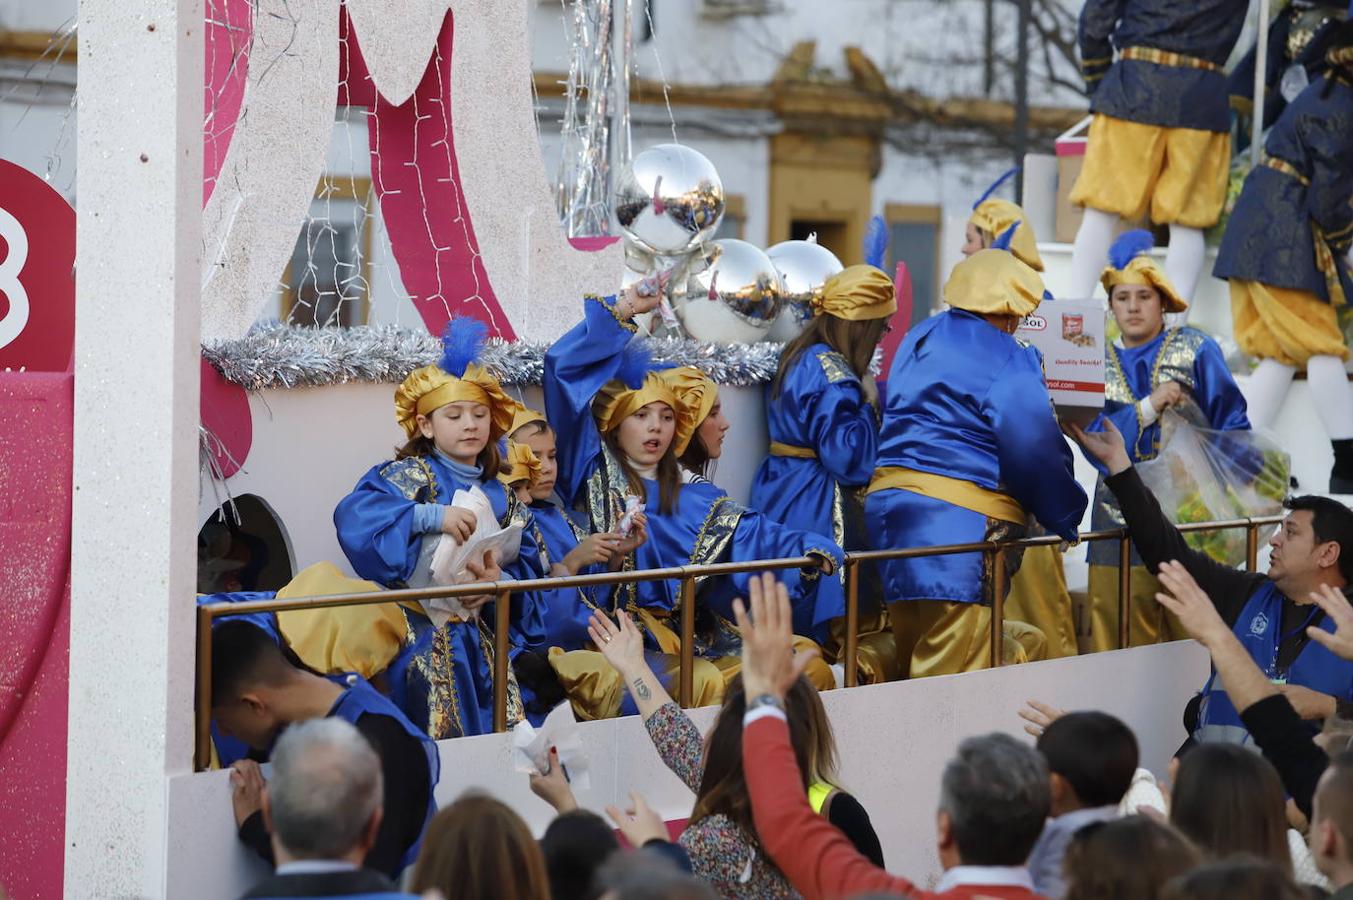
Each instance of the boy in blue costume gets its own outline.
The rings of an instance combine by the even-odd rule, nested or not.
[[[1038,352],[1012,337],[1021,320],[1039,306],[1044,289],[1039,275],[1008,252],[988,248],[958,263],[944,289],[950,309],[914,327],[899,349],[889,376],[879,461],[865,504],[866,523],[877,548],[943,545],[1019,538],[1025,534],[1028,514],[1062,538],[1073,541],[1086,504],[1085,493],[1075,481],[1072,457],[1054,416]],[[992,665],[989,635],[994,572],[986,571],[982,553],[889,561],[880,567],[901,657],[914,677],[970,671]],[[1018,553],[1005,553],[1007,570],[1018,569]]]
[[[844,612],[844,592],[839,573],[843,552],[827,537],[786,528],[738,504],[713,484],[682,482],[675,446],[686,444],[694,432],[696,411],[679,402],[674,391],[629,343],[635,332],[632,317],[656,305],[656,296],[645,297],[632,285],[622,299],[589,297],[584,304],[585,320],[558,340],[546,355],[544,384],[547,414],[559,442],[559,494],[569,508],[579,509],[593,532],[606,533],[619,529],[631,497],[643,505],[648,539],[624,560],[625,568],[645,569],[814,555],[822,566],[788,575],[802,630],[817,629]],[[707,578],[698,584],[696,654],[729,677],[736,671],[739,640],[732,622],[732,599],[742,594],[748,575]],[[679,583],[662,581],[620,586],[613,601],[639,616],[658,650],[670,656],[679,653],[679,639],[668,622],[680,613]],[[818,660],[810,674],[821,689],[835,685],[829,669]],[[708,671],[697,664],[697,675],[704,679]],[[722,687],[707,692],[716,701]]]
[[[1344,372],[1348,351],[1337,313],[1353,296],[1353,284],[1347,255],[1353,240],[1353,53],[1353,22],[1342,25],[1326,58],[1329,69],[1290,103],[1266,137],[1264,161],[1249,173],[1228,223],[1213,274],[1230,282],[1234,336],[1243,350],[1261,360],[1250,381],[1251,418],[1258,428],[1270,427],[1278,416],[1296,371],[1304,368],[1313,400],[1332,445],[1334,461],[1328,489],[1334,493],[1353,493],[1353,391]]]
[[[1149,254],[1153,240],[1147,231],[1131,231],[1116,240],[1101,278],[1122,337],[1106,349],[1105,410],[1087,430],[1104,431],[1106,421],[1112,421],[1124,436],[1134,464],[1157,457],[1161,441],[1160,414],[1172,407],[1180,407],[1200,427],[1220,431],[1250,430],[1245,400],[1231,375],[1219,345],[1194,327],[1166,328],[1165,314],[1185,312],[1187,304]],[[1115,542],[1093,542],[1088,551],[1090,567],[1087,615],[1091,651],[1118,649],[1119,548]],[[1162,588],[1133,548],[1130,647],[1186,637],[1153,599]],[[1119,528],[1124,522],[1111,493],[1103,488],[1103,468],[1091,457],[1102,473],[1092,514],[1092,531]]]
[[[437,808],[432,794],[440,775],[440,757],[435,743],[408,720],[391,702],[355,673],[327,679],[295,666],[287,658],[275,634],[247,617],[229,617],[218,622],[212,634],[212,719],[223,734],[241,740],[251,748],[252,758],[236,762],[232,776],[235,812],[241,840],[271,862],[273,852],[261,809],[259,761],[265,761],[282,730],[292,723],[330,716],[344,719],[358,728],[381,757],[385,813],[365,864],[394,878],[417,857],[424,828]]]
[[[468,541],[477,522],[472,511],[449,505],[456,491],[481,491],[488,499],[500,526],[525,523],[530,513],[496,478],[502,464],[498,443],[507,431],[517,404],[505,395],[495,377],[475,362],[486,331],[481,322],[456,318],[448,325],[441,363],[414,370],[395,391],[396,419],[409,438],[394,461],[381,463],[369,470],[333,512],[340,544],[357,574],[389,588],[430,584],[430,563],[438,540]],[[435,738],[489,733],[493,725],[493,596],[461,599],[465,610],[438,627],[426,614],[403,608],[410,635],[391,667],[388,679],[392,699]],[[511,653],[542,648],[543,612],[539,598],[526,591],[511,595]],[[468,574],[478,581],[496,581],[504,574],[520,580],[540,577],[533,540],[524,530],[518,559],[502,568],[492,556],[468,563]],[[509,666],[508,721],[512,723],[523,717],[520,693]]]
[[[1089,299],[1120,219],[1134,223],[1149,212],[1152,222],[1171,226],[1165,270],[1184,298],[1192,297],[1204,263],[1204,230],[1216,224],[1225,202],[1230,160],[1230,115],[1224,66],[1242,30],[1249,0],[1086,0],[1078,23],[1081,63],[1094,114],[1082,170],[1071,192],[1071,202],[1086,209],[1074,243],[1070,298]]]

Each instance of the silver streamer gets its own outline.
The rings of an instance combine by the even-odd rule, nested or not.
[[[216,343],[203,348],[203,355],[227,380],[250,391],[326,386],[349,383],[397,383],[416,368],[436,362],[442,353],[439,339],[424,330],[389,326],[364,326],[348,328],[312,328],[273,323],[257,326],[241,339]],[[767,342],[748,344],[704,342],[667,338],[648,341],[656,362],[692,366],[706,372],[718,385],[747,386],[766,384],[774,378],[782,344]],[[541,385],[546,344],[489,340],[479,360],[507,386]]]
[[[558,184],[558,209],[568,237],[609,235],[613,173],[624,168],[631,158],[629,92],[632,51],[631,0],[572,0],[566,4],[565,23],[572,51],[562,127],[562,142]]]

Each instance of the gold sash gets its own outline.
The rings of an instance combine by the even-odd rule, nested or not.
[[[1174,52],[1146,47],[1129,47],[1120,52],[1120,59],[1142,61],[1173,67],[1188,68],[1214,72],[1221,72],[1221,67],[1211,61]]]
[[[771,441],[769,449],[770,456],[809,459],[816,459],[817,455],[814,449],[785,444],[777,441]]]
[[[989,490],[969,481],[898,467],[885,467],[877,470],[867,489],[868,494],[887,489],[900,489],[930,497],[1001,520],[1024,525],[1027,517],[1019,503],[1009,495]]]

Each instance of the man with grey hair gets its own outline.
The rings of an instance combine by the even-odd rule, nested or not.
[[[283,732],[272,751],[273,776],[264,789],[262,813],[271,834],[277,869],[275,874],[244,895],[245,899],[292,897],[407,898],[383,874],[361,867],[377,836],[383,814],[381,761],[369,743],[353,725],[339,718],[321,718],[292,725]]]
[[[814,812],[806,797],[782,704],[787,691],[801,675],[810,654],[794,654],[791,610],[786,590],[772,575],[764,575],[750,581],[750,615],[739,600],[733,606],[743,641],[742,675],[747,701],[742,744],[743,765],[757,833],[764,850],[803,896],[843,897],[869,893],[895,893],[919,900],[989,898],[1028,900],[1037,897],[1025,863],[1044,826],[1051,805],[1047,763],[1036,750],[1003,733],[965,739],[944,769],[937,820],[937,846],[944,874],[935,891],[927,891],[872,864],[835,826]]]

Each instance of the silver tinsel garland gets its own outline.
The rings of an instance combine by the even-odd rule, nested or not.
[[[273,388],[318,387],[355,382],[396,384],[415,369],[436,362],[442,352],[439,339],[425,330],[390,326],[363,326],[347,328],[312,328],[273,323],[256,326],[245,337],[204,347],[203,355],[227,380],[251,391]],[[669,338],[649,341],[655,361],[692,366],[706,372],[717,384],[733,386],[768,384],[776,372],[782,345],[778,343],[728,344]],[[540,385],[547,344],[492,340],[487,343],[479,360],[507,386]]]

